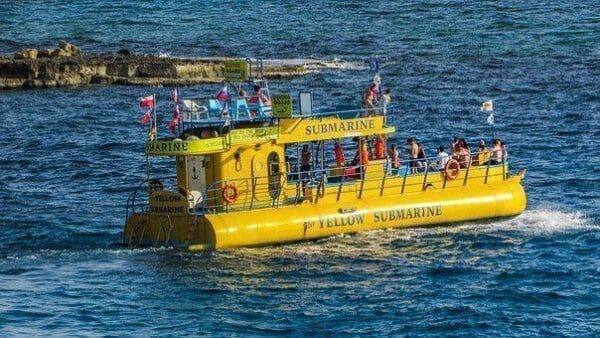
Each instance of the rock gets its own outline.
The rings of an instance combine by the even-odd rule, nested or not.
[[[51,57],[68,57],[72,55],[68,52],[62,49],[54,49],[51,54]]]
[[[38,52],[38,58],[48,58],[52,57],[53,53],[54,53],[55,49],[47,48],[49,49],[45,49]]]
[[[126,48],[123,48],[116,52],[117,55],[126,56],[132,56],[135,54],[132,51]]]
[[[36,49],[23,49],[15,53],[14,58],[17,59],[36,59],[38,55],[38,50]]]
[[[59,49],[63,51],[66,55],[67,56],[78,56],[78,55],[82,54],[82,52],[80,48],[74,45],[63,40],[59,44]]]

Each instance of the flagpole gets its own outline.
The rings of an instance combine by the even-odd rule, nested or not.
[[[153,122],[153,129],[152,131],[154,139],[156,139],[157,135],[157,116],[156,109],[157,107],[156,96],[157,95],[153,94],[153,111],[154,115]]]

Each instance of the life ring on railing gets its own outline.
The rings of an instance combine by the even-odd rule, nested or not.
[[[156,191],[160,191],[163,190],[163,186],[162,182],[158,179],[154,179],[150,180],[148,185],[149,189],[149,193],[151,194]]]
[[[229,204],[230,203],[232,203],[236,201],[238,197],[238,192],[236,187],[231,184],[227,184],[223,189],[222,193],[222,197],[225,202]]]
[[[345,165],[345,159],[343,151],[341,145],[338,143],[340,142],[336,142],[334,146],[334,149],[336,161],[337,166],[341,166],[340,167]]]
[[[460,165],[458,161],[454,159],[450,159],[446,164],[444,168],[444,174],[447,180],[453,180],[457,178],[460,172]]]

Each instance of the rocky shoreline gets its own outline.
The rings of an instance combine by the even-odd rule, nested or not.
[[[123,49],[115,53],[93,54],[83,53],[78,47],[63,41],[57,49],[26,49],[19,51],[12,57],[0,57],[0,90],[13,89],[25,89],[59,87],[70,87],[96,84],[101,85],[136,85],[157,86],[190,85],[219,82],[223,81],[224,66],[223,62],[227,58],[211,58],[201,59],[162,57],[150,55],[138,55],[128,50]],[[302,64],[277,65],[265,63],[264,75],[268,78],[283,78],[308,74],[310,70]]]

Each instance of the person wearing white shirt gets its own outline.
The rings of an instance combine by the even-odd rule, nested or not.
[[[444,170],[444,169],[446,165],[449,160],[449,155],[444,151],[444,147],[442,146],[441,145],[438,149],[437,160],[437,167],[439,171]]]

